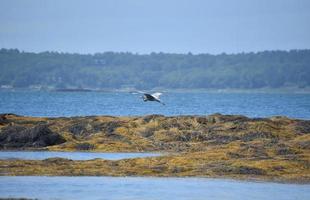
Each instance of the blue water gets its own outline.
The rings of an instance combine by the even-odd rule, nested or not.
[[[176,93],[163,93],[162,100],[167,104],[164,106],[155,102],[143,102],[141,98],[137,95],[126,93],[82,92],[21,92],[0,91],[0,113],[12,113],[30,116],[74,116],[97,115],[106,115],[127,116],[153,114],[176,115],[206,115],[215,113],[230,114],[240,114],[252,117],[266,117],[278,115],[283,115],[294,118],[310,119],[310,94],[267,94],[259,93],[255,94],[237,93]]]
[[[240,114],[252,117],[266,117],[278,115],[283,115],[294,118],[310,119],[310,94],[275,94],[199,93],[164,93],[161,99],[167,104],[164,106],[155,102],[143,102],[139,96],[127,93],[79,92],[19,92],[0,91],[0,113],[12,113],[30,116],[74,116],[97,115],[108,115],[127,116],[153,114],[176,115],[206,115],[215,113],[230,114]],[[164,199],[193,200],[219,199],[226,200],[244,199],[283,200],[308,200],[310,196],[310,185],[302,185],[235,181],[219,179],[193,178],[173,178],[123,177],[119,178],[113,177],[12,177],[0,176],[0,197],[22,197],[44,199],[77,199],[146,200],[160,200]],[[96,158],[113,159],[130,158],[121,154],[92,153],[84,152],[71,153],[57,152],[41,152],[37,153],[25,152],[0,152],[0,158],[43,159],[50,157],[66,157],[70,159],[85,160]],[[126,156],[138,157],[135,153]],[[139,156],[150,156],[145,154]]]
[[[0,151],[0,160],[9,159],[14,159],[35,160],[41,160],[49,158],[58,157],[75,160],[89,160],[98,158],[110,160],[115,160],[132,158],[143,157],[149,157],[158,156],[162,154],[156,153],[108,153],[86,152],[60,152],[38,151]]]
[[[310,185],[280,184],[276,183],[236,181],[220,179],[196,178],[162,178],[118,177],[33,177],[0,177],[0,197],[22,197],[44,199],[77,199],[81,200],[85,199],[116,200],[170,200],[174,199],[181,200],[206,200],[210,199],[223,200],[238,200],[242,199],[261,200],[308,200],[310,196]]]

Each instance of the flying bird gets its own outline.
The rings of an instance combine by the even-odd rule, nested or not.
[[[155,101],[162,104],[163,105],[165,105],[165,103],[163,103],[160,99],[160,95],[161,97],[162,93],[158,92],[151,94],[140,91],[134,91],[136,92],[132,92],[132,94],[136,94],[139,93],[144,95],[140,97],[142,98],[144,102],[149,101]]]
[[[162,105],[166,105],[160,100],[160,95],[162,95],[162,93],[158,92],[152,94],[144,93],[142,97],[145,102],[148,101],[155,101],[161,103]]]

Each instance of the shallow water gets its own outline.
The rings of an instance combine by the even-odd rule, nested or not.
[[[248,199],[255,200],[259,199],[264,200],[291,200],[295,199],[302,200],[308,200],[310,195],[310,185],[283,184],[264,182],[255,182],[237,181],[221,179],[195,178],[158,178],[124,177],[31,177],[6,177],[0,177],[0,197],[22,197],[44,199],[88,199],[131,200],[161,200],[165,199],[192,200],[205,200],[209,199],[226,200]]]
[[[61,152],[39,151],[0,151],[0,160],[9,159],[14,159],[35,160],[41,160],[49,158],[57,157],[75,160],[89,160],[97,158],[112,160],[126,159],[130,158],[147,157],[159,156],[162,154],[158,153],[108,153],[86,152]]]
[[[106,115],[127,116],[153,114],[176,115],[207,115],[215,113],[230,114],[239,114],[251,117],[267,117],[277,115],[282,115],[294,118],[310,119],[310,94],[264,94],[260,93],[256,94],[234,93],[163,93],[162,98],[166,105],[164,106],[155,102],[143,102],[139,95],[127,93],[81,92],[39,92],[33,91],[29,92],[17,91],[19,92],[0,91],[0,113],[12,113],[30,116],[74,116],[97,115]]]

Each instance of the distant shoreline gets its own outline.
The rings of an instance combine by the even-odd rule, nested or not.
[[[256,94],[310,94],[310,88],[270,88],[248,89],[232,89],[234,88],[226,89],[198,89],[200,88],[192,89],[180,89],[158,88],[154,88],[156,89],[142,90],[142,91],[153,92],[154,92],[158,91],[168,93],[217,93],[222,94],[220,93],[226,94],[224,93],[231,94],[229,93]],[[42,88],[42,89],[20,88],[0,88],[0,91],[5,91],[16,92],[20,91],[27,92],[41,91],[50,92],[106,92],[108,93],[113,92],[128,93],[137,91],[141,90],[135,89],[102,89],[80,88],[70,88],[50,89]]]

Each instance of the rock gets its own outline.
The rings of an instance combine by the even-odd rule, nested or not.
[[[87,122],[79,122],[77,123],[72,125],[69,129],[69,130],[73,135],[78,136],[85,136],[90,135],[91,131],[87,129],[89,128],[89,127]]]
[[[246,144],[240,148],[240,153],[246,154],[250,157],[258,159],[268,159],[268,155],[265,148],[262,144]]]
[[[0,136],[0,146],[2,146],[2,148],[16,148],[39,147],[44,147],[63,143],[66,141],[62,136],[57,133],[52,132],[46,125],[38,125],[32,128],[28,128],[20,126],[9,126],[3,129],[2,130]]]
[[[242,154],[233,152],[227,152],[226,154],[229,158],[236,159],[243,158],[244,156]]]
[[[180,173],[185,171],[184,167],[180,166],[174,166],[173,168],[172,166],[171,173],[177,174],[175,173]]]
[[[208,140],[207,136],[201,132],[199,131],[186,131],[188,132],[184,132],[181,136],[180,134],[176,139],[177,141],[190,142],[188,141],[195,142],[201,142],[207,140]]]
[[[94,145],[86,142],[82,143],[76,144],[75,148],[78,150],[86,151],[91,150],[92,150],[96,147]]]
[[[43,160],[43,162],[53,164],[65,164],[69,162],[71,162],[74,160],[64,158],[56,157],[52,158],[48,158]]]
[[[241,139],[237,136],[231,135],[221,135],[213,133],[214,134],[209,134],[206,139],[206,140],[210,140],[209,143],[210,144],[217,145],[226,144],[236,140],[237,140]]]
[[[0,117],[0,125],[4,125],[8,123],[9,123],[9,122],[5,114],[1,114]]]
[[[114,120],[116,121],[111,121],[103,123],[102,124],[101,126],[103,131],[104,132],[108,134],[109,134],[113,133],[115,129],[122,126],[124,124],[120,121]]]
[[[244,174],[259,175],[264,175],[267,173],[264,170],[259,168],[246,166],[242,166],[235,168],[233,171],[238,174]]]
[[[310,147],[310,141],[301,141],[297,143],[299,147],[299,148],[304,149],[308,149],[309,151]]]
[[[265,138],[268,139],[274,139],[278,138],[271,133],[269,132],[262,132],[258,131],[256,132],[250,132],[246,133],[242,136],[241,140],[244,142],[252,141],[252,140]]]
[[[155,129],[154,128],[150,128],[148,127],[144,129],[140,131],[139,130],[139,134],[143,137],[147,137],[146,138],[153,136],[154,134]]]
[[[209,121],[207,117],[205,117],[197,116],[196,119],[198,123],[203,125],[207,125]]]
[[[156,119],[157,118],[166,117],[163,115],[154,114],[152,115],[148,115],[143,117],[142,119],[144,123],[148,123],[152,120]]]
[[[218,113],[214,113],[216,114],[210,115],[208,117],[208,121],[212,123],[217,123],[234,122],[245,122],[250,121],[250,119],[244,116],[240,115],[223,115]]]
[[[157,165],[152,167],[151,166],[151,170],[155,173],[162,173],[166,171],[167,170],[167,166],[163,165]]]
[[[106,134],[108,135],[114,132],[115,129],[122,126],[123,125],[122,121],[115,120],[113,121],[102,122],[100,123],[92,120],[86,119],[79,119],[72,125],[68,128],[69,132],[71,132],[74,136],[78,136],[85,137],[89,136],[95,133],[101,132]]]
[[[296,131],[300,134],[310,134],[310,120],[306,120],[304,121],[300,121],[296,122]]]
[[[281,171],[285,170],[285,167],[281,166],[275,166],[271,168],[276,171]]]
[[[276,151],[277,155],[286,155],[297,154],[297,152],[291,148],[286,146],[282,147],[280,147],[276,148]]]

